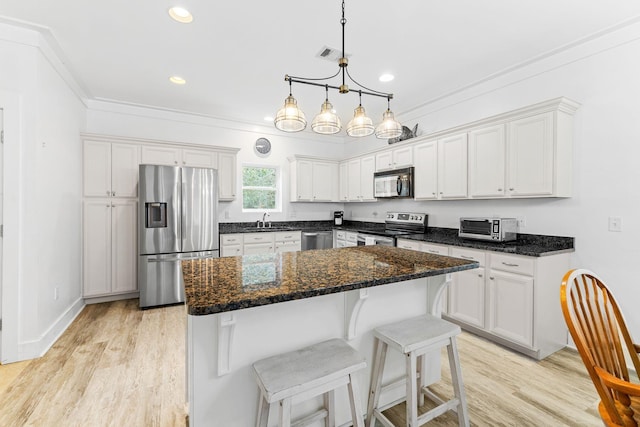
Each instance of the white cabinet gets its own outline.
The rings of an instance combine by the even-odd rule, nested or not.
[[[489,315],[487,330],[491,333],[527,347],[533,347],[533,291],[534,281],[532,277],[492,269],[490,270],[488,295],[489,303],[488,311]]]
[[[503,197],[506,192],[505,180],[506,176],[505,166],[506,162],[505,128],[505,124],[498,125],[480,129],[469,132],[468,153],[468,172],[469,194],[470,198],[484,198]]]
[[[105,296],[133,292],[137,291],[137,201],[128,199],[86,199],[83,205],[83,297]]]
[[[210,150],[203,149],[183,148],[172,146],[142,146],[142,164],[153,164],[177,166],[206,167],[213,168],[217,168],[217,152]]]
[[[467,197],[467,133],[451,136],[438,140],[438,199],[455,199]]]
[[[122,197],[133,198],[137,197],[138,179],[138,166],[140,158],[140,150],[138,145],[115,143],[101,141],[85,140],[83,155],[83,181],[85,197]]]
[[[461,271],[453,275],[449,290],[448,307],[447,314],[451,317],[471,325],[481,328],[485,328],[485,296],[486,292],[485,277],[485,252],[480,250],[452,247],[450,251],[450,256],[479,262],[480,268],[476,269]]]
[[[359,158],[353,159],[347,162],[347,195],[348,201],[375,201],[374,194],[374,187],[373,176],[375,172],[375,156],[366,156]]]
[[[302,158],[290,159],[290,201],[295,202],[334,202],[339,201],[339,169],[338,162],[325,160]]]
[[[418,144],[414,148],[415,167],[414,174],[414,180],[415,184],[414,195],[416,199],[438,199],[438,144],[436,140]]]
[[[376,171],[381,171],[408,167],[413,165],[413,150],[412,145],[406,145],[396,148],[383,151],[376,154],[375,159]]]
[[[553,194],[553,182],[554,152],[553,128],[554,120],[553,113],[547,113],[512,121],[508,124],[509,130],[508,148],[509,156],[508,178],[509,196],[548,196]],[[559,164],[560,169],[565,165]]]
[[[239,256],[243,255],[243,235],[239,233],[235,234],[220,234],[220,257]]]
[[[267,232],[245,233],[224,234],[220,236],[221,250],[221,257],[280,252],[297,251],[301,250],[301,231],[284,231],[282,232]]]
[[[276,252],[280,252],[301,251],[301,231],[287,231],[285,232],[274,232],[274,242],[275,240],[274,251]]]
[[[334,230],[334,248],[348,247],[353,246],[357,246],[357,232],[350,232],[342,230]]]
[[[339,199],[341,202],[345,202],[349,201],[348,190],[349,192],[348,182],[349,184],[349,174],[348,161],[344,161],[339,164]]]
[[[450,136],[437,140],[417,144],[414,148],[415,162],[415,186],[414,195],[415,199],[427,200],[432,199],[460,199],[467,198],[467,133]]]
[[[236,176],[236,153],[219,152],[217,156],[218,158],[218,169],[219,191],[218,199],[221,201],[231,201],[236,199],[236,187],[237,183]]]

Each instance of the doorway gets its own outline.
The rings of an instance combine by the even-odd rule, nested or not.
[[[2,289],[3,241],[4,229],[3,213],[4,197],[4,175],[3,171],[4,163],[4,137],[3,114],[3,109],[0,107],[0,362],[2,359],[2,328],[3,330],[2,321],[3,318],[2,313],[2,298],[3,294]]]

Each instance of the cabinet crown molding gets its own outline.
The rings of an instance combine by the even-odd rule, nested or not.
[[[203,148],[220,152],[237,153],[241,148],[216,146],[212,145],[188,143],[189,142],[171,141],[142,138],[99,134],[89,133],[80,133],[81,138],[84,140],[88,140],[104,142],[134,143],[137,144],[147,144],[165,146],[177,146],[187,148],[194,148],[201,149]]]

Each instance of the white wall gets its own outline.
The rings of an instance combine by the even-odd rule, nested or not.
[[[636,25],[621,30],[482,84],[431,103],[400,118],[411,127],[417,122],[420,128],[432,131],[441,130],[556,97],[565,96],[582,104],[575,116],[574,171],[574,196],[568,199],[537,199],[490,201],[440,201],[420,202],[410,201],[345,205],[345,215],[360,219],[374,219],[376,213],[399,209],[429,213],[429,223],[433,226],[456,228],[459,216],[492,215],[526,217],[526,227],[520,231],[527,233],[574,236],[576,240],[576,251],[572,257],[572,266],[591,269],[601,276],[610,286],[621,305],[633,334],[640,337],[640,312],[637,308],[640,297],[635,268],[640,257],[640,170],[638,163],[640,152],[640,26]],[[608,216],[623,217],[623,232],[608,232]],[[366,150],[386,146],[384,141],[369,140]],[[350,156],[364,150],[349,142],[346,149]],[[561,277],[556,282],[543,285],[559,286]]]
[[[81,212],[80,208],[81,182],[81,148],[79,133],[85,122],[84,105],[56,71],[56,60],[40,33],[0,24],[0,105],[5,111],[5,154],[4,158],[5,186],[5,227],[3,271],[3,362],[34,358],[45,352],[83,306],[80,289],[81,253]],[[54,300],[54,288],[58,288],[58,298]]]
[[[270,217],[271,221],[294,220],[332,220],[334,210],[341,210],[343,205],[339,203],[292,203],[288,202],[289,188],[289,163],[288,158],[294,155],[306,155],[325,158],[339,159],[343,157],[343,146],[342,139],[333,137],[321,138],[307,131],[293,134],[280,133],[270,124],[260,127],[194,115],[100,102],[90,102],[87,114],[87,132],[93,133],[158,140],[240,148],[237,157],[238,177],[243,164],[280,166],[283,194],[282,213],[272,213]],[[234,222],[255,221],[262,215],[255,213],[242,213],[242,201],[239,196],[234,202],[221,202],[219,218],[221,222]],[[259,157],[254,153],[253,145],[258,137],[266,137],[271,141],[272,151],[268,157]]]

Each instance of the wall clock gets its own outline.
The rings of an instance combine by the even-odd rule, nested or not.
[[[271,144],[269,140],[265,138],[261,137],[256,140],[254,146],[254,150],[258,156],[266,157],[270,153],[271,149]]]

